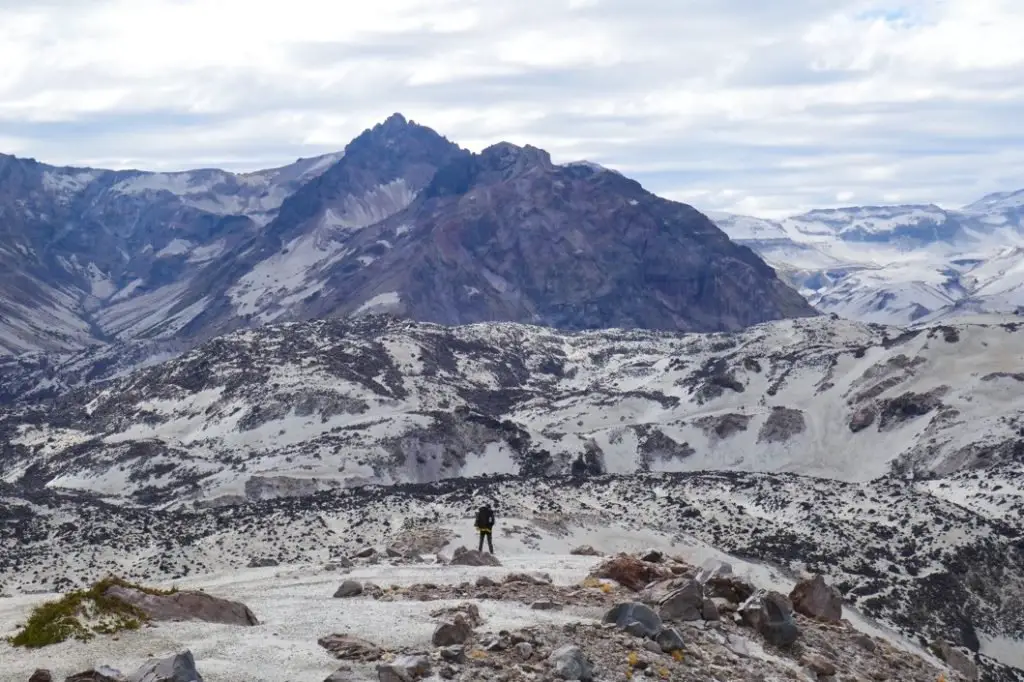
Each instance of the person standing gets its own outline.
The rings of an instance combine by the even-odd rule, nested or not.
[[[489,504],[485,502],[483,506],[479,508],[476,516],[475,527],[479,534],[479,547],[478,551],[483,552],[485,536],[490,553],[494,554],[492,539],[492,534],[495,518],[494,513]]]

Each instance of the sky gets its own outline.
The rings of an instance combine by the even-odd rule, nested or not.
[[[0,151],[59,165],[175,170],[202,166],[252,171],[343,148],[356,135],[397,111],[474,151],[502,140],[546,148],[557,163],[588,159],[635,177],[649,190],[703,209],[775,217],[828,206],[928,202],[954,208],[992,192],[1024,188],[1024,3],[1019,0],[785,0],[268,0],[0,0]]]

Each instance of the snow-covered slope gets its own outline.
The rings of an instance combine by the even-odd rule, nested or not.
[[[608,331],[574,334],[511,324],[444,327],[374,316],[347,320],[270,326],[217,339],[182,356],[101,385],[83,388],[50,402],[13,404],[0,414],[2,479],[85,490],[157,504],[264,498],[365,483],[426,482],[460,475],[719,470],[790,472],[865,482],[891,472],[932,475],[1020,460],[1024,377],[1019,371],[1024,355],[1021,325],[964,325],[911,332],[824,318],[763,324],[737,334],[687,335],[635,331]],[[48,381],[63,381],[59,370]]]
[[[95,580],[110,571],[137,581],[165,581],[180,585],[226,583],[253,560],[271,559],[283,565],[264,573],[279,575],[278,587],[308,570],[372,545],[382,550],[402,537],[448,536],[444,554],[472,541],[472,513],[481,499],[494,500],[497,509],[496,550],[509,568],[544,568],[559,584],[579,583],[580,558],[566,556],[571,547],[586,543],[605,553],[656,546],[699,566],[707,558],[725,559],[756,584],[788,592],[796,576],[805,571],[824,574],[842,593],[849,618],[857,624],[870,617],[908,638],[907,645],[941,636],[976,651],[999,653],[1005,663],[1013,663],[1012,648],[1000,646],[1020,640],[1024,628],[1019,602],[1024,591],[1024,566],[1019,531],[896,480],[856,484],[786,475],[701,473],[587,478],[457,480],[436,484],[386,488],[370,487],[226,508],[175,512],[107,505],[86,497],[44,490],[0,488],[0,506],[9,520],[0,529],[0,583],[9,593],[69,588]],[[445,566],[427,572],[391,567],[383,583],[447,582]],[[320,585],[322,578],[306,574],[303,582]]]
[[[718,213],[711,216],[733,239],[754,249],[819,310],[859,321],[904,325],[949,320],[977,313],[1016,313],[1024,308],[1024,291],[1021,287],[1021,249],[1024,244],[1020,191],[991,195],[960,210],[946,210],[933,205],[866,207],[819,210],[776,221]]]
[[[5,272],[0,294],[0,355],[40,351],[70,352],[120,339],[173,338],[204,309],[188,294],[219,256],[232,251],[277,214],[284,200],[340,160],[341,153],[301,160],[287,167],[249,174],[235,174],[213,169],[173,173],[155,173],[50,167],[33,161],[0,155],[0,271]]]

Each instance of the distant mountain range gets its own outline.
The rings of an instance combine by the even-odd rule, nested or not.
[[[949,210],[933,205],[874,206],[812,211],[779,221],[724,214],[713,214],[713,219],[736,242],[753,248],[820,311],[862,321],[899,325],[919,324],[986,314],[1018,314],[1024,310],[1024,190],[990,195],[959,210]]]
[[[588,163],[555,165],[543,150],[500,143],[473,155],[433,131],[397,114],[354,139],[342,153],[300,161],[283,168],[243,175],[208,169],[171,174],[60,168],[7,156],[0,159],[0,352],[75,351],[90,345],[139,341],[178,350],[229,331],[269,323],[385,311],[432,323],[519,321],[570,329],[634,327],[688,331],[729,330],[772,319],[817,313],[750,250],[732,243],[708,218],[691,207],[654,196],[630,179]]]

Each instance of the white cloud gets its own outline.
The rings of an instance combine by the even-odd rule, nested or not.
[[[654,191],[712,210],[738,210],[769,215],[846,202],[924,201],[957,206],[990,191],[1024,187],[1024,80],[1024,6],[1017,0],[908,0],[899,5],[861,0],[685,0],[295,0],[255,3],[238,0],[46,0],[30,3],[0,0],[0,140],[7,151],[54,163],[166,169],[214,165],[252,169],[342,147],[359,132],[397,110],[472,149],[504,139],[546,147],[558,161],[589,158],[634,176]]]

